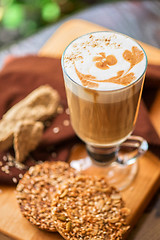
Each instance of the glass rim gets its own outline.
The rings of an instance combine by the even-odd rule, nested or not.
[[[90,89],[99,92],[114,92],[123,90],[130,87],[135,84],[145,75],[147,67],[148,62],[146,53],[144,49],[136,40],[129,36],[125,34],[114,31],[109,31],[105,30],[107,31],[98,31],[90,32],[86,34],[84,34],[76,38],[69,43],[66,47],[62,55],[61,62],[62,69],[63,71],[66,75],[72,82],[80,87],[87,89]],[[64,58],[66,51],[71,44],[78,39],[82,38],[83,37],[91,34],[100,33],[100,32],[104,33],[106,32],[110,33],[114,33],[125,36],[138,44],[138,45],[142,50],[144,54],[145,58],[145,67],[142,73],[136,80],[125,86],[117,89],[111,90],[113,89],[102,90],[93,88],[89,88],[78,83],[70,77],[66,70],[65,71],[64,62]]]

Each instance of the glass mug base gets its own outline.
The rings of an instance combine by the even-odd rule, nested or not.
[[[73,147],[70,157],[70,166],[83,173],[84,174],[97,176],[102,177],[106,177],[109,184],[114,186],[121,191],[127,188],[132,182],[135,178],[137,174],[138,170],[138,157],[144,153],[148,149],[148,145],[146,141],[141,137],[131,136],[119,147],[115,148],[98,148],[87,146],[87,151],[84,144],[79,144]]]

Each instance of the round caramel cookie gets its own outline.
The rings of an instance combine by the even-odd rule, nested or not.
[[[58,231],[65,239],[70,240],[94,240],[92,239],[101,240],[99,239],[108,240],[118,240],[122,239],[122,235],[130,228],[125,223],[127,215],[129,214],[129,209],[126,208],[124,202],[121,197],[119,193],[115,188],[108,185],[105,178],[100,178],[88,176],[78,176],[68,180],[65,185],[61,186],[56,192],[53,198],[52,205],[52,212],[54,223]]]
[[[56,231],[51,214],[51,203],[52,195],[55,191],[57,187],[61,183],[65,182],[69,177],[73,177],[78,173],[74,169],[70,168],[69,164],[64,162],[58,161],[60,162],[45,162],[41,164],[32,167],[26,172],[24,176],[19,182],[16,189],[16,196],[22,213],[30,222],[38,227],[43,230]]]

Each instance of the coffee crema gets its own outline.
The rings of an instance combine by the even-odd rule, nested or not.
[[[69,77],[79,84],[88,88],[102,90],[112,90],[121,88],[130,84],[136,80],[143,73],[145,69],[145,60],[144,53],[139,45],[132,39],[125,35],[111,32],[98,32],[94,33],[88,34],[73,41],[75,43],[71,43],[67,49],[64,56],[64,66],[67,73]]]

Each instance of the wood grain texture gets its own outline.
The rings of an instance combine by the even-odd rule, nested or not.
[[[52,239],[60,240],[64,239],[57,233],[52,233],[43,231],[34,226],[25,219],[22,215],[19,208],[18,204],[16,200],[15,189],[15,187],[7,187],[1,186],[0,188],[2,192],[0,196],[0,230],[2,233],[7,235],[13,238],[19,240],[21,239],[26,240],[48,240]]]
[[[63,24],[47,42],[41,49],[39,52],[39,55],[44,56],[53,56],[59,58],[61,57],[64,50],[68,44],[76,38],[82,35],[90,32],[99,31],[103,31],[110,30],[95,24],[82,20],[75,19],[73,20],[67,21],[67,22]],[[160,49],[158,49],[145,43],[138,41],[142,47],[143,47],[146,52],[148,58],[148,62],[151,64],[160,64]],[[57,46],[57,42],[58,44],[58,49]]]
[[[126,204],[131,210],[131,214],[128,220],[132,226],[135,224],[138,219],[153,196],[160,184],[160,180],[159,173],[160,165],[158,160],[152,153],[148,152],[144,156],[139,159],[139,171],[137,176],[135,180],[129,188],[122,192],[123,197],[126,202]],[[18,240],[39,240],[43,239],[48,240],[62,240],[62,238],[59,234],[55,233],[50,233],[42,231],[37,228],[29,223],[21,214],[18,205],[16,201],[15,192],[13,187],[8,187],[0,186],[1,191],[0,196],[0,231],[6,235]],[[60,57],[66,45],[76,37],[85,33],[97,30],[103,30],[103,28],[93,24],[79,20],[74,21],[70,21],[61,26],[61,27],[55,34],[40,51],[40,55],[47,56]],[[154,48],[149,46],[148,48],[145,43],[145,49],[149,54],[149,61],[156,63],[158,62],[159,51]]]
[[[0,240],[11,240],[11,238],[1,233],[0,234]]]

